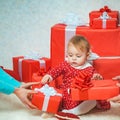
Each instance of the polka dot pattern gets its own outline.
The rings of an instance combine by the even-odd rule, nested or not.
[[[73,101],[70,94],[69,95],[68,90],[71,86],[73,78],[77,76],[79,77],[81,76],[81,72],[84,73],[86,73],[84,74],[88,76],[86,77],[85,78],[85,82],[90,82],[90,80],[92,76],[95,71],[95,70],[92,66],[82,69],[76,69],[71,66],[65,61],[61,63],[60,64],[49,71],[48,74],[52,76],[53,79],[55,79],[60,76],[62,75],[62,79],[63,83],[59,86],[60,87],[58,88],[63,90],[63,98],[62,105],[63,109],[71,109],[75,107],[81,103],[83,101]]]

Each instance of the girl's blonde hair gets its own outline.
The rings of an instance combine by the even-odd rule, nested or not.
[[[88,41],[84,36],[76,35],[74,36],[69,40],[68,45],[68,46],[72,43],[77,49],[82,51],[86,51],[87,53],[90,52],[90,45]]]

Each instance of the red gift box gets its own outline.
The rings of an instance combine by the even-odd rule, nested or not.
[[[89,20],[91,21],[89,22],[90,26],[92,26],[94,18],[97,18],[101,16],[103,12],[107,12],[109,16],[113,18],[117,18],[117,25],[119,20],[119,11],[116,10],[111,10],[109,8],[107,9],[106,8],[101,8],[100,10],[94,10],[94,11],[92,11],[89,13]],[[108,10],[109,9],[109,10]]]
[[[58,89],[54,89],[56,88],[53,89],[57,92],[57,94],[49,96],[50,95],[45,95],[45,93],[39,92],[33,95],[32,99],[32,103],[36,106],[37,106],[39,110],[44,111],[46,111],[52,113],[57,113],[59,109],[62,98],[62,91]],[[49,92],[52,91],[53,92],[50,88]],[[47,90],[42,90],[45,91]]]
[[[91,28],[98,29],[104,28],[107,29],[114,29],[118,27],[117,19],[116,18],[112,18],[110,19],[104,20],[97,18],[93,20],[92,23]]]
[[[79,89],[75,88],[71,88],[71,95],[73,100],[103,100],[111,98],[118,95],[119,93],[119,88],[117,85],[116,87],[117,81],[115,81],[108,79],[110,80],[94,80],[92,81],[93,85],[94,86],[88,89],[83,91]]]
[[[103,76],[104,79],[111,79],[116,76],[120,75],[120,57],[100,57],[100,58],[93,61],[93,65],[94,67],[97,71],[99,73]]]
[[[18,74],[19,74],[21,81],[26,82],[28,82],[32,81],[32,74],[35,72],[37,72],[41,69],[45,69],[45,71],[49,70],[51,65],[51,60],[48,58],[44,57],[37,60],[29,59],[24,59],[24,57],[22,56],[18,56],[20,57],[13,57],[13,70]]]
[[[51,57],[52,66],[56,66],[58,64],[62,61],[65,60],[65,55],[67,43],[72,36],[77,34],[85,36],[88,40],[90,42],[92,51],[96,53],[100,56],[120,56],[120,27],[119,27],[116,29],[93,29],[89,27],[85,26],[69,26],[61,24],[55,24],[51,29],[51,49],[50,53]]]

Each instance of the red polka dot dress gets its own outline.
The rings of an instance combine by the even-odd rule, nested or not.
[[[75,76],[81,77],[80,74],[81,76],[81,72],[86,74],[87,75],[84,80],[84,82],[88,82],[87,83],[91,82],[91,76],[92,78],[94,71],[95,73],[95,69],[88,63],[89,64],[86,68],[80,69],[73,68],[72,66],[65,61],[63,62],[49,71],[48,73],[53,79],[53,80],[62,75],[62,83],[59,87],[59,89],[62,89],[63,91],[62,109],[68,109],[68,110],[73,108],[79,105],[82,101],[73,101],[71,97],[71,96],[68,91],[72,84],[73,80],[73,78],[77,77]]]

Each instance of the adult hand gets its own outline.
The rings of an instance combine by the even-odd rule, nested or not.
[[[15,95],[20,99],[23,104],[29,108],[33,109],[37,109],[37,107],[31,103],[31,96],[35,93],[37,92],[33,90],[31,90],[31,86],[37,84],[41,83],[39,82],[30,82],[28,83],[22,83],[21,87],[20,88],[16,88],[14,92]]]
[[[111,79],[117,80],[120,80],[120,76],[116,76]]]
[[[119,95],[117,96],[116,96],[112,98],[108,99],[108,101],[111,101],[115,103],[120,103],[120,95]]]
[[[116,103],[120,103],[120,94],[112,98],[108,99],[108,101],[111,101]],[[120,80],[119,77],[120,79],[120,76],[117,76],[113,78],[116,79],[114,80]],[[120,87],[120,83],[117,83],[117,86]]]
[[[116,76],[111,79],[115,80],[118,80],[117,86],[120,87],[120,75],[118,76]]]

